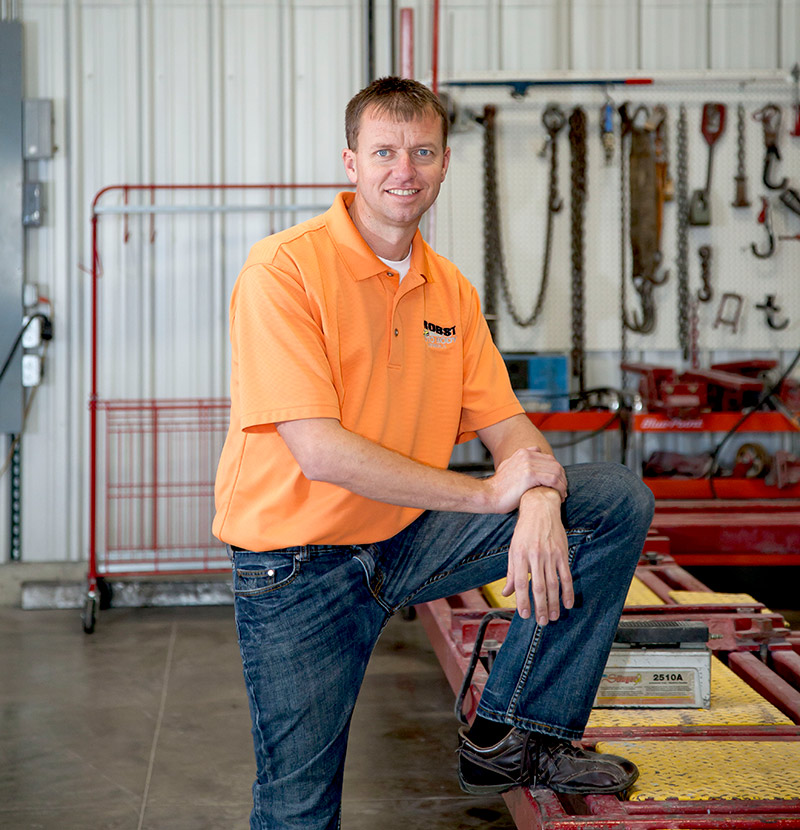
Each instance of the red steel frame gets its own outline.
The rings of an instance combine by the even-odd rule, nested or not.
[[[583,744],[592,747],[601,739],[645,738],[676,741],[716,739],[800,741],[800,653],[800,638],[782,628],[780,615],[765,614],[760,602],[744,606],[721,606],[714,604],[681,607],[668,598],[670,589],[709,590],[681,568],[669,556],[652,553],[664,541],[652,537],[644,549],[652,554],[641,561],[636,575],[667,603],[662,606],[627,606],[624,612],[626,618],[668,615],[678,619],[698,619],[707,622],[710,632],[722,630],[726,632],[721,639],[711,641],[712,648],[729,652],[729,666],[766,699],[794,720],[796,725],[758,725],[597,728],[587,729]],[[778,800],[622,801],[613,796],[564,797],[545,790],[531,791],[527,788],[515,788],[502,796],[519,830],[673,830],[768,830],[800,830],[800,798]],[[479,590],[418,606],[418,613],[453,691],[459,690],[479,624],[489,607]],[[465,700],[464,712],[471,721],[488,675],[479,662]],[[488,625],[485,643],[494,641],[493,649],[503,640],[508,623],[498,619]],[[754,652],[769,649],[774,671],[755,656]],[[767,618],[762,626],[759,619],[762,615]]]
[[[100,266],[98,224],[101,213],[99,203],[107,193],[121,192],[126,205],[130,193],[143,191],[149,193],[153,204],[156,192],[212,191],[261,191],[271,193],[286,191],[351,189],[352,185],[345,183],[279,183],[255,184],[121,184],[104,187],[96,193],[91,206],[92,285],[91,290],[91,388],[89,404],[90,418],[89,542],[88,571],[87,577],[90,601],[97,598],[98,578],[107,576],[98,565],[98,415],[101,410],[116,411],[126,406],[148,412],[157,419],[158,413],[171,405],[186,405],[200,412],[204,407],[213,409],[219,406],[220,401],[163,402],[151,401],[141,402],[102,401],[99,396],[98,381],[99,352],[98,347],[98,330],[99,308],[98,285]],[[190,571],[181,570],[180,564],[188,564],[186,560],[177,561],[174,569],[160,568],[157,573],[207,573],[221,569],[204,569],[207,562],[203,555],[188,562],[194,566]],[[178,483],[178,487],[209,486],[208,482],[183,482]],[[151,487],[157,487],[158,475],[154,469]],[[151,463],[156,463],[158,455],[155,451]],[[153,520],[157,528],[158,518],[155,514]],[[124,236],[127,242],[127,224]],[[131,561],[132,565],[144,563]],[[158,440],[155,433],[152,440]],[[115,571],[115,575],[123,572]]]
[[[800,484],[785,488],[768,487],[763,480],[722,478],[693,480],[650,478],[644,480],[656,496],[656,509],[652,526],[669,539],[671,556],[681,565],[800,565]],[[727,431],[738,419],[737,413],[707,413],[695,419],[685,420],[673,419],[659,413],[634,415],[632,429],[634,433],[700,432]],[[529,413],[530,420],[544,432],[565,432],[609,430],[618,428],[620,421],[607,412],[579,412]],[[751,414],[747,427],[751,431],[793,433],[798,431],[795,423],[776,411]]]
[[[744,801],[620,801],[613,796],[603,795],[588,796],[581,800],[579,809],[587,812],[572,815],[555,794],[549,791],[537,790],[535,797],[528,788],[518,788],[505,793],[504,798],[519,830],[668,830],[767,830],[798,830],[800,826],[800,799],[777,801],[760,800]]]

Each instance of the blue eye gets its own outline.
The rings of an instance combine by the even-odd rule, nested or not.
[[[390,152],[386,149],[382,149],[377,151],[377,155],[380,157],[387,157],[389,153]]]
[[[432,153],[433,152],[428,149],[422,148],[418,151],[420,156],[426,157],[432,154]]]

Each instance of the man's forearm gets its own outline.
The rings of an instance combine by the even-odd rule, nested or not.
[[[544,436],[526,415],[521,414],[479,431],[479,436],[491,453],[496,467],[520,448],[536,446],[544,453],[554,457],[552,449]],[[539,484],[521,497],[519,508],[521,512],[541,510],[541,502],[540,496],[545,495],[545,491],[552,489],[543,484]],[[562,496],[566,496],[566,483]]]
[[[490,427],[478,431],[479,437],[491,454],[496,468],[519,449],[535,446],[541,451],[552,456],[553,451],[542,432],[535,427],[527,415],[520,414],[504,420]]]
[[[490,491],[483,482],[470,476],[421,464],[347,430],[333,419],[309,419],[278,424],[278,430],[308,479],[335,484],[359,495],[387,503],[424,509],[480,513],[495,512]]]
[[[566,480],[563,470],[553,456],[532,447],[521,447],[502,460],[492,477],[481,479],[421,464],[344,429],[337,420],[320,418],[277,423],[278,431],[306,477],[310,480],[332,483],[358,494],[378,501],[422,509],[479,513],[507,513],[517,508],[523,495],[529,490],[539,486],[553,488],[563,497],[566,491]]]

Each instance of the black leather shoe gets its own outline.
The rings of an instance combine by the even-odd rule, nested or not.
[[[622,792],[631,786],[638,777],[638,770],[633,763],[619,756],[583,750],[572,745],[569,741],[513,728],[501,741],[489,747],[478,747],[467,738],[464,728],[459,732],[459,783],[465,792],[473,794],[501,793],[516,786],[543,787],[562,793],[581,794]]]

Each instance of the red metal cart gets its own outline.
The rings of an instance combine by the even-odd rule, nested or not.
[[[101,214],[115,214],[123,217],[123,241],[129,241],[128,216],[134,214],[150,215],[150,242],[154,240],[156,213],[207,213],[264,212],[291,220],[299,213],[320,212],[330,203],[330,192],[351,188],[349,184],[284,184],[116,185],[101,189],[93,200],[91,213],[92,233],[90,457],[88,589],[82,616],[84,632],[92,633],[101,601],[110,597],[107,578],[222,573],[229,568],[224,546],[210,534],[213,511],[213,484],[217,461],[228,426],[229,402],[223,398],[141,399],[102,399],[99,387],[98,323],[102,304],[99,280],[101,276],[98,225]],[[156,205],[156,193],[163,192],[207,192],[214,203],[183,205]],[[220,203],[219,191],[264,192],[264,204],[233,205]],[[327,203],[290,205],[275,197],[283,192],[300,192],[319,202],[323,194]],[[128,197],[137,192],[149,195],[149,204],[131,204]],[[102,198],[114,191],[122,204],[101,205]]]

